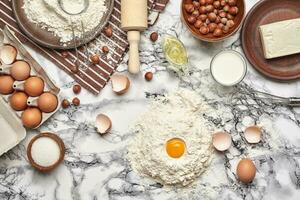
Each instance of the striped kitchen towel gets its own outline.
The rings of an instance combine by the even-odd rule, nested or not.
[[[111,27],[113,30],[113,36],[109,38],[103,32],[96,38],[88,44],[89,54],[100,53],[103,45],[110,47],[110,53],[106,55],[101,54],[100,62],[96,65],[92,64],[87,65],[84,61],[88,59],[85,54],[83,49],[80,47],[79,56],[79,62],[87,68],[86,70],[79,69],[79,73],[73,73],[72,70],[75,66],[74,62],[76,57],[74,50],[65,51],[62,55],[62,51],[49,49],[39,46],[29,39],[20,31],[13,14],[11,7],[11,0],[0,0],[0,27],[2,30],[6,24],[12,31],[14,31],[21,42],[29,46],[39,52],[54,63],[54,64],[74,78],[75,81],[94,94],[97,94],[104,88],[110,77],[114,72],[118,65],[121,61],[128,48],[126,33],[120,29],[120,0],[115,0],[113,11],[107,26]],[[162,12],[167,4],[169,0],[148,0],[148,6],[149,12]]]

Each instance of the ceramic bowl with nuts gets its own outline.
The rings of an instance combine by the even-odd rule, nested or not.
[[[181,16],[183,21],[195,37],[203,41],[210,42],[216,42],[221,41],[233,35],[240,27],[244,18],[245,12],[245,0],[182,0],[181,12]]]

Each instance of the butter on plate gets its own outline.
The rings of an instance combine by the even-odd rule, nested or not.
[[[268,59],[274,58],[300,53],[300,18],[296,18],[298,19],[294,19],[277,22],[260,26],[259,29],[263,46],[264,54],[265,58]]]

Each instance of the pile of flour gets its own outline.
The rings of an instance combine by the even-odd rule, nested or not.
[[[89,32],[94,30],[97,26],[102,18],[107,9],[105,5],[105,0],[89,0],[89,5],[85,12],[79,15],[69,15],[63,11],[59,5],[58,0],[24,0],[24,4],[23,8],[29,20],[34,23],[51,32],[60,38],[60,42],[65,43],[71,41],[73,37],[71,25],[72,22],[74,28],[76,37],[81,37],[82,31],[81,24],[81,20],[84,26],[85,32]],[[63,4],[66,11],[70,13],[75,13],[82,8],[83,4],[83,0],[62,0]]]
[[[149,110],[137,122],[134,129],[137,134],[129,147],[128,158],[133,169],[144,175],[149,176],[155,179],[159,182],[165,185],[176,185],[185,186],[191,183],[209,167],[213,154],[213,149],[211,145],[211,139],[212,135],[216,129],[213,124],[207,121],[203,116],[215,111],[202,100],[200,96],[193,92],[186,89],[181,89],[173,93],[154,101]],[[168,156],[165,147],[165,143],[171,138],[180,138],[184,140],[186,144],[186,151],[184,155],[177,160]]]

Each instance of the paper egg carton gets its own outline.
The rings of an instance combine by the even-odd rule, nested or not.
[[[9,99],[12,94],[6,95],[0,94],[0,125],[1,129],[0,134],[0,155],[1,155],[18,144],[22,140],[26,137],[26,130],[22,124],[21,115],[23,111],[16,111],[10,107]],[[34,59],[15,36],[14,32],[12,32],[8,27],[4,27],[3,32],[0,28],[0,51],[4,45],[10,45],[16,48],[17,54],[16,61],[21,60],[25,61],[29,64],[31,69],[30,76],[36,76],[40,78],[44,81],[44,92],[50,92],[57,96],[58,104],[56,110],[50,113],[42,113],[42,121],[35,129],[42,125],[48,119],[59,109],[61,100],[59,95],[60,89],[56,86],[43,69]],[[4,64],[0,57],[0,74],[10,75],[10,71],[11,65]],[[13,85],[14,89],[18,91],[23,91],[25,81],[15,81]],[[37,101],[39,97],[28,97],[27,105],[30,107],[37,107]]]

